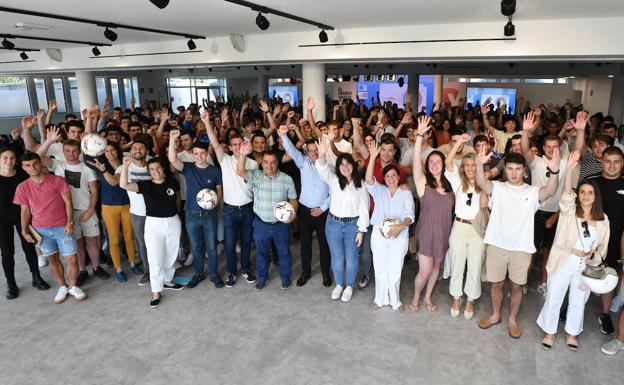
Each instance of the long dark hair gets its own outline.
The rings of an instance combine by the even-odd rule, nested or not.
[[[441,152],[437,150],[433,150],[427,157],[425,161],[424,173],[426,180],[426,184],[431,188],[435,189],[441,186],[447,193],[452,191],[452,187],[450,183],[446,177],[445,178],[444,172],[441,173],[440,178],[440,182],[437,181],[434,175],[430,172],[428,163],[430,158],[433,156],[440,156],[442,163],[442,167],[444,167],[445,159],[445,155]]]
[[[117,154],[117,156],[116,157],[119,162],[122,162],[123,158],[123,151],[120,146],[119,143],[112,141],[107,141],[107,146],[110,146],[114,148]]]
[[[347,153],[341,153],[337,158],[335,166],[335,172],[338,178],[339,183],[341,190],[344,190],[349,183],[347,179],[339,170],[340,165],[344,159],[345,160],[352,165],[352,169],[351,178],[356,188],[362,188],[362,180],[357,170],[357,165],[353,158],[351,154]]]
[[[579,199],[580,189],[582,185],[588,185],[592,187],[594,191],[595,200],[593,204],[590,212],[592,220],[601,221],[605,219],[602,203],[600,189],[596,181],[592,179],[585,179],[579,184],[578,188],[578,192],[577,196],[575,200],[576,206],[576,216],[580,218],[584,218],[584,213]]]

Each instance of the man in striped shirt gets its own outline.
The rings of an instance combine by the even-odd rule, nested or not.
[[[290,223],[295,219],[298,206],[296,190],[292,178],[286,174],[278,171],[278,161],[276,155],[269,151],[263,153],[262,160],[262,170],[245,170],[245,158],[251,151],[251,144],[248,140],[241,144],[240,151],[241,155],[237,161],[237,174],[246,180],[252,188],[254,197],[253,210],[256,216],[253,222],[253,237],[256,248],[256,267],[258,278],[256,289],[260,290],[264,288],[269,278],[268,274],[270,261],[269,256],[272,241],[276,245],[279,263],[279,271],[282,289],[288,289],[291,285],[291,271],[292,259],[289,248],[290,236]],[[278,221],[274,213],[275,206],[281,201],[289,201],[295,210],[290,219],[284,222]]]

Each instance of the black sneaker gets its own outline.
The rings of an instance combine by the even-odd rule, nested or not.
[[[602,313],[599,318],[599,321],[601,325],[600,329],[602,333],[608,335],[612,335],[614,332],[614,327],[609,313]]]
[[[228,274],[227,281],[226,279],[225,285],[228,289],[229,288],[233,287],[237,279],[236,275],[232,274]]]
[[[216,275],[215,276],[211,276],[210,281],[214,283],[216,289],[217,288],[222,288],[226,285],[225,284],[221,278],[220,276]]]
[[[89,276],[88,272],[86,270],[82,270],[81,272],[80,270],[76,281],[75,286],[81,287],[88,278]]]
[[[252,271],[242,272],[241,276],[246,279],[247,282],[251,284],[252,283],[256,282],[256,276],[251,272]]]
[[[359,283],[358,282],[358,286],[360,290],[365,290],[369,284],[370,282],[370,277],[363,275],[362,276]]]
[[[165,283],[163,287],[168,290],[181,290],[185,287],[183,285],[179,284],[167,284]]]
[[[205,279],[206,278],[202,275],[197,275],[197,274],[193,276],[191,280],[187,285],[187,287],[192,288],[196,287],[199,283]]]
[[[140,287],[145,286],[149,284],[150,282],[150,277],[148,272],[144,273],[138,284]]]
[[[110,274],[105,271],[101,266],[98,266],[97,268],[93,270],[93,275],[102,280],[106,280],[110,278]]]
[[[160,297],[156,299],[151,299],[150,303],[150,307],[153,308],[155,308],[159,306],[161,299],[161,297]]]

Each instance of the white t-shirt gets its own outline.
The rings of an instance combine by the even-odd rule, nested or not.
[[[543,202],[541,203],[540,210],[553,213],[559,210],[559,202],[564,186],[564,179],[567,168],[567,159],[561,159],[558,177],[558,185],[556,193]],[[534,186],[542,187],[547,185],[549,179],[546,175],[548,171],[547,168],[547,164],[543,157],[534,156],[533,160],[529,166],[531,170],[531,184]]]
[[[462,189],[461,179],[459,173],[459,167],[455,166],[453,173],[445,170],[444,174],[450,183],[455,194],[455,215],[462,219],[469,220],[473,220],[476,216],[479,210],[480,202],[480,193],[476,192],[474,186],[469,186],[467,191],[465,193]],[[469,206],[467,202],[471,202]]]
[[[339,142],[334,142],[336,149],[342,153],[347,153],[352,154],[352,144],[344,139]],[[337,157],[330,148],[326,153],[326,161],[333,169],[336,163]],[[326,137],[328,135],[322,134]]]
[[[73,208],[75,210],[85,210],[89,207],[90,199],[90,193],[89,182],[97,181],[97,176],[94,171],[81,162],[75,165],[71,165],[64,161],[55,159],[52,159],[53,162],[52,169],[55,175],[63,177],[69,185],[71,189],[71,193]]]
[[[490,203],[492,210],[483,243],[496,246],[509,251],[519,251],[531,254],[535,252],[534,239],[534,215],[539,208],[539,187],[526,184],[514,186],[506,182],[493,181],[493,190],[491,196]]]
[[[146,209],[143,195],[131,191],[127,191],[130,202],[130,213],[135,215],[142,216],[146,216]],[[147,166],[143,167],[136,166],[134,163],[130,163],[128,170],[128,178],[131,183],[148,180],[152,179],[149,173]],[[116,169],[116,174],[121,174],[121,172],[123,165]]]
[[[236,169],[237,160],[233,155],[225,154],[224,155],[220,163],[220,165],[222,172],[223,194],[223,199],[224,203],[235,206],[243,206],[253,201],[253,194],[251,186],[242,178],[237,174]],[[246,170],[257,170],[258,166],[257,162],[247,157],[246,156],[245,165]]]

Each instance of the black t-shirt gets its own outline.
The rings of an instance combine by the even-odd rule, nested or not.
[[[14,195],[17,187],[20,183],[29,178],[27,174],[20,167],[12,177],[8,177],[0,176],[0,218],[3,222],[8,221],[12,223],[20,223],[20,206],[13,204]]]
[[[600,173],[587,178],[595,181],[599,186],[601,195],[603,210],[608,216],[610,227],[610,231],[608,257],[620,259],[620,240],[624,226],[624,176],[614,179],[606,179]]]
[[[177,215],[177,192],[179,192],[180,188],[178,181],[172,177],[167,177],[164,183],[158,184],[151,181],[141,181],[137,182],[139,193],[143,195],[146,207],[146,215],[151,217],[168,218]]]

